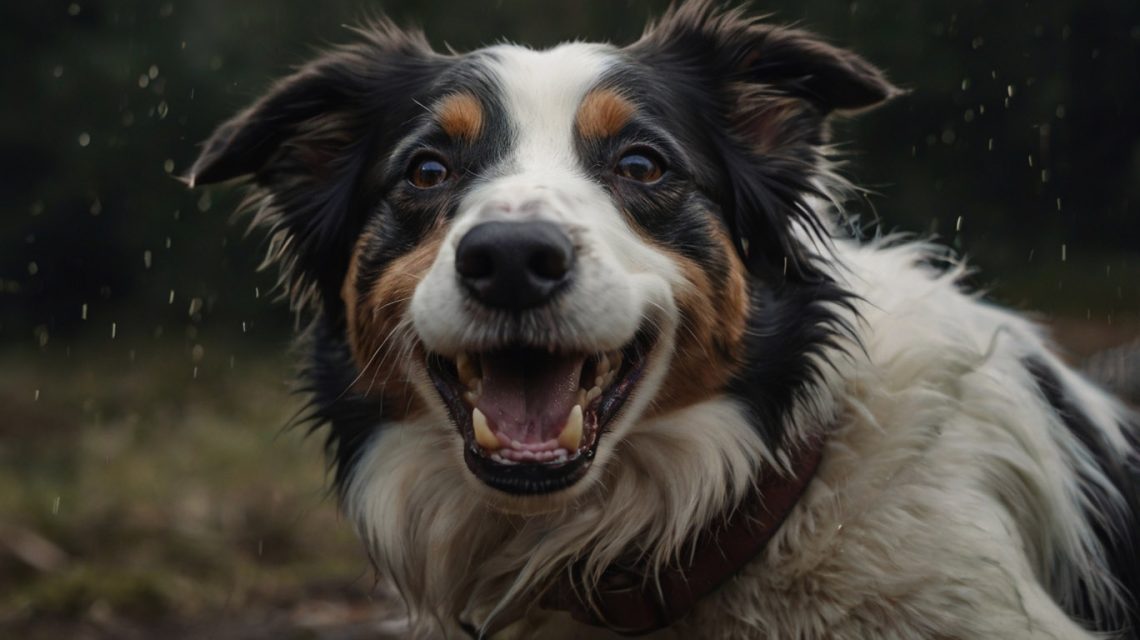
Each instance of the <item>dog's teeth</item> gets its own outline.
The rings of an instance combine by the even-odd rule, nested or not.
[[[474,406],[479,399],[479,395],[478,395],[471,391],[467,391],[462,395],[468,404]]]
[[[610,364],[609,359],[607,355],[603,354],[597,363],[596,372],[599,377],[604,375],[608,372],[610,368]]]
[[[606,386],[607,382],[606,381],[608,376],[604,375],[600,375],[595,378],[595,384],[594,382],[595,387],[599,387],[600,388]]]
[[[576,451],[580,445],[582,440],[583,418],[582,409],[580,405],[574,405],[569,412],[567,420],[557,440],[560,447],[569,451]]]
[[[482,384],[475,366],[470,356],[466,352],[461,352],[456,358],[456,367],[461,383],[473,390],[476,383]]]
[[[588,391],[586,395],[586,403],[588,404],[601,395],[602,390],[599,386],[595,386]]]
[[[577,404],[583,407],[586,405],[587,401],[586,402],[587,390],[583,389],[579,388],[577,399]]]
[[[477,408],[472,409],[472,420],[476,442],[484,449],[490,451],[498,451],[501,447],[501,443],[489,427],[486,416]]]

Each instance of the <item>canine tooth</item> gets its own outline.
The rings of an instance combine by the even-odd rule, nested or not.
[[[577,399],[577,404],[581,406],[585,406],[586,402],[587,390],[579,388]]]
[[[476,383],[481,385],[481,381],[472,358],[465,352],[460,352],[456,358],[456,366],[459,376],[461,382],[473,390]]]
[[[595,378],[595,384],[594,382],[595,387],[603,387],[607,385],[606,381],[607,375],[600,375]]]
[[[601,387],[595,386],[590,389],[587,393],[586,398],[586,402],[589,403],[600,396],[602,392]]]
[[[563,429],[558,438],[558,443],[560,447],[569,451],[573,451],[577,450],[581,443],[582,438],[583,418],[582,409],[580,405],[574,405],[571,409],[568,415],[567,421]]]
[[[609,359],[607,355],[603,354],[599,360],[597,364],[596,371],[597,375],[604,376],[608,372],[610,368],[610,364]]]
[[[498,439],[491,430],[488,425],[487,418],[477,407],[472,410],[472,420],[476,442],[485,449],[491,451],[496,451],[500,449],[501,445]]]

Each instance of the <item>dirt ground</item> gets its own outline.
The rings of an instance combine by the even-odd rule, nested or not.
[[[393,599],[376,590],[370,567],[349,525],[338,515],[334,497],[329,495],[320,439],[282,428],[301,405],[287,390],[290,368],[287,357],[214,350],[198,350],[50,351],[0,354],[0,618],[0,638],[55,639],[305,639],[350,640],[400,637],[389,622],[401,613]],[[1106,348],[1140,339],[1140,319],[1084,319],[1054,320],[1055,335],[1071,361],[1079,363]]]

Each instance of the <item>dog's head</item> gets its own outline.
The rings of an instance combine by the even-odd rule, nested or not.
[[[198,185],[252,175],[258,220],[268,228],[293,302],[318,307],[322,415],[332,418],[341,479],[349,476],[363,444],[386,430],[435,428],[437,456],[450,456],[481,492],[511,509],[546,508],[591,486],[637,424],[722,395],[735,394],[763,436],[779,439],[782,416],[814,368],[810,356],[832,335],[825,304],[843,300],[810,245],[827,233],[808,201],[827,189],[822,165],[828,115],[877,105],[897,91],[869,63],[800,31],[775,27],[696,1],[672,12],[629,47],[574,43],[541,52],[506,44],[459,55],[434,53],[423,38],[383,22],[361,31],[361,42],[334,50],[284,80],[210,137],[189,178]]]

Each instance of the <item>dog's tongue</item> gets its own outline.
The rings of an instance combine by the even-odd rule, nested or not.
[[[492,430],[520,443],[541,443],[558,437],[577,398],[585,356],[552,355],[544,351],[518,349],[482,355],[482,394],[476,405],[490,420]]]

